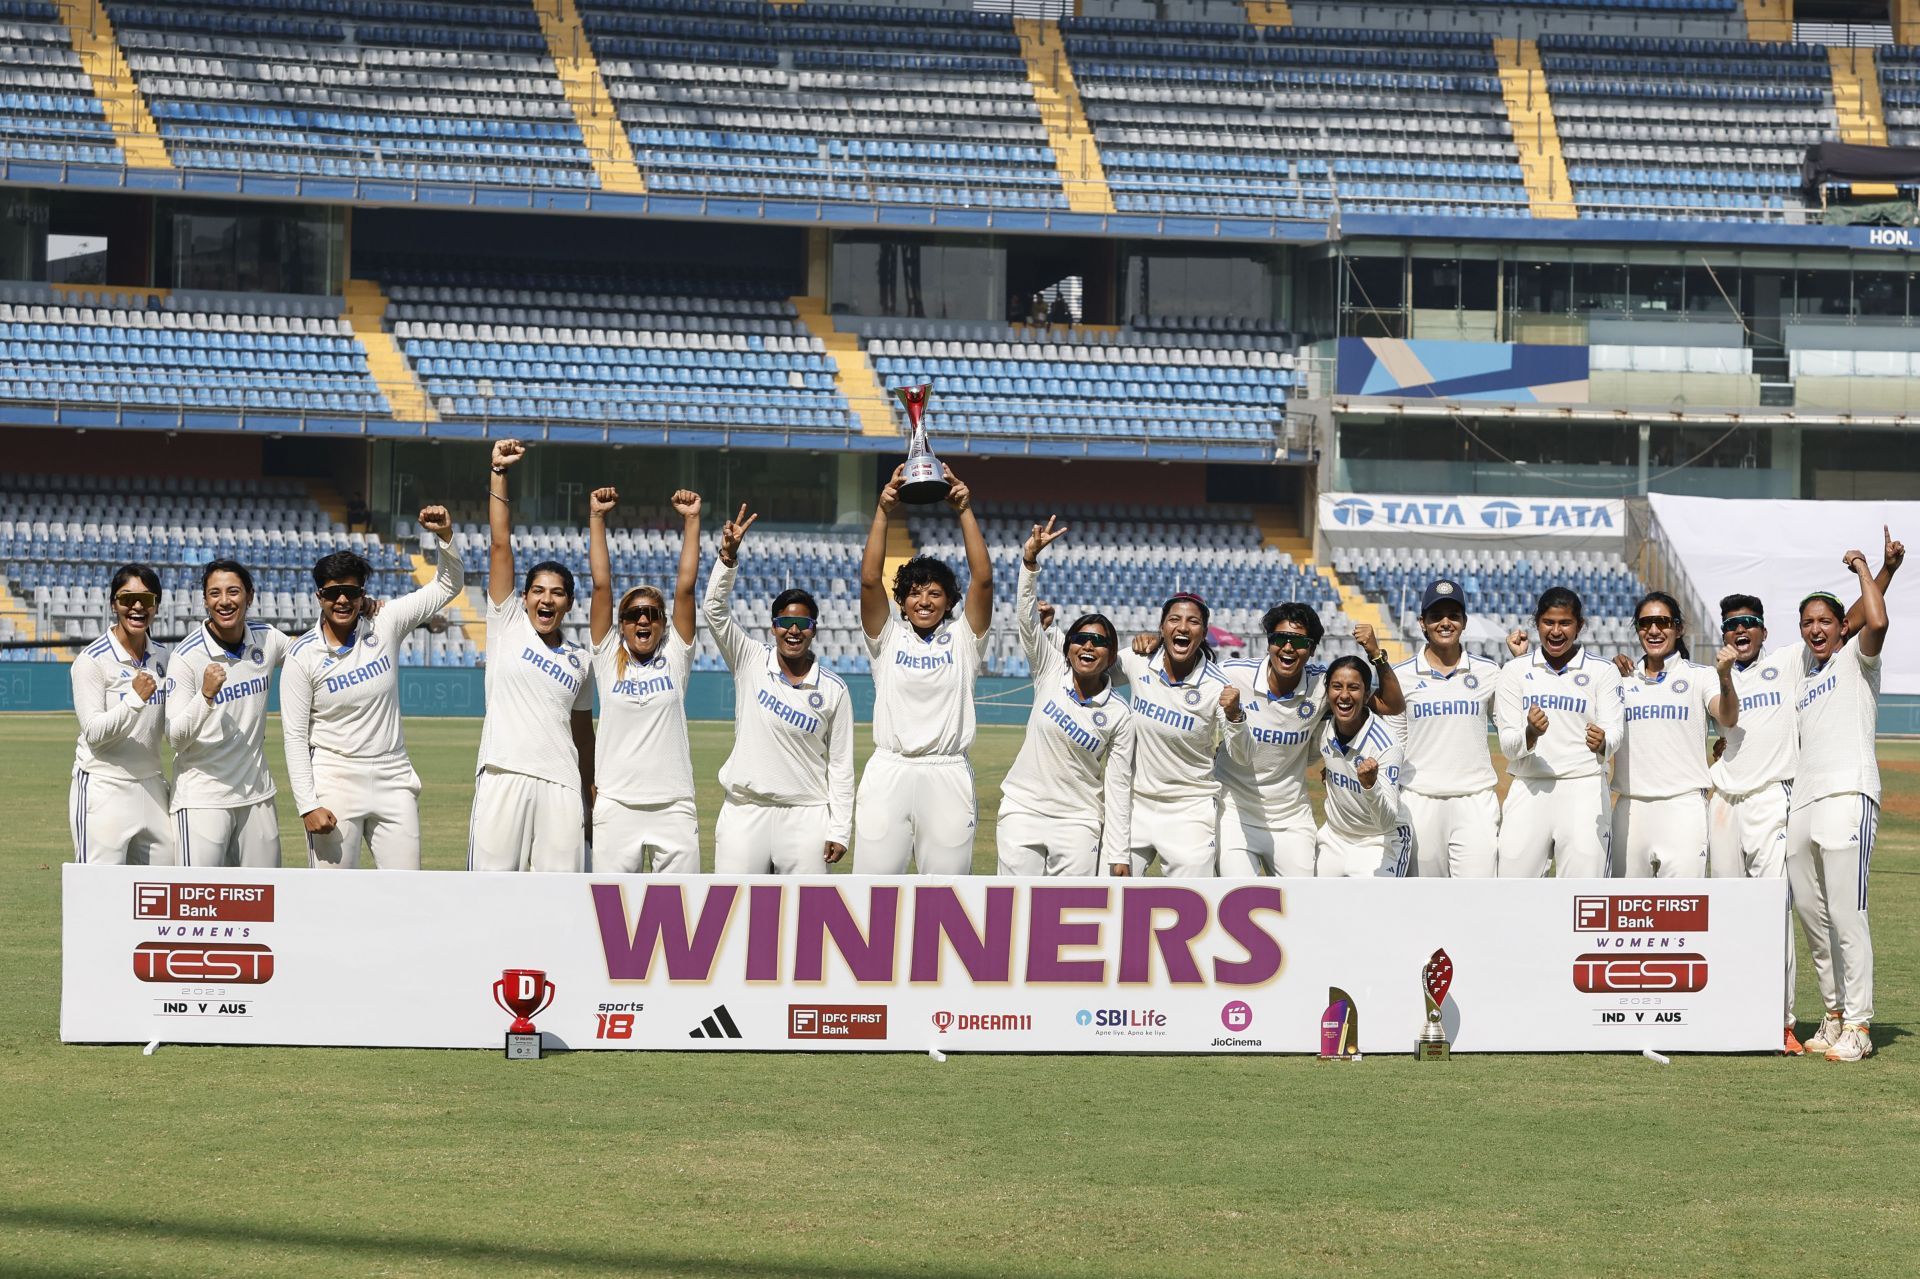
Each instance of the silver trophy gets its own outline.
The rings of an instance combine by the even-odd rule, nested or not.
[[[923,384],[918,386],[897,388],[892,392],[905,408],[910,428],[907,457],[904,466],[904,481],[900,490],[901,500],[911,504],[931,504],[945,499],[952,488],[944,466],[931,451],[923,419],[925,410],[931,395],[931,385]]]

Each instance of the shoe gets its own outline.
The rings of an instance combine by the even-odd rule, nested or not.
[[[1863,1024],[1849,1024],[1845,1028],[1836,1043],[1826,1054],[1826,1060],[1844,1062],[1858,1061],[1873,1054],[1873,1048],[1868,1027]]]
[[[1844,1028],[1841,1016],[1836,1012],[1829,1012],[1822,1021],[1815,1035],[1805,1042],[1804,1047],[1809,1053],[1823,1054],[1832,1049],[1841,1036]]]
[[[1804,1055],[1806,1049],[1796,1036],[1795,1029],[1791,1024],[1784,1028],[1783,1056],[1797,1056]]]

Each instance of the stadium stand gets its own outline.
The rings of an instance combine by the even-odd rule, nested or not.
[[[126,162],[99,100],[53,4],[10,0],[0,6],[0,149],[6,159],[69,164],[121,165]]]
[[[1875,51],[1888,142],[1899,147],[1920,144],[1920,46],[1889,46]]]

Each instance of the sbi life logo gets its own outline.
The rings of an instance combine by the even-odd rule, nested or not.
[[[1870,228],[1868,232],[1868,244],[1873,247],[1912,248],[1913,244],[1910,231],[1902,228]]]
[[[1481,511],[1480,518],[1489,528],[1500,529],[1514,528],[1524,521],[1524,513],[1519,505],[1510,501],[1497,500],[1488,502]]]
[[[1333,517],[1336,523],[1353,527],[1363,526],[1371,522],[1374,516],[1373,504],[1365,499],[1350,497],[1337,499],[1333,503]]]

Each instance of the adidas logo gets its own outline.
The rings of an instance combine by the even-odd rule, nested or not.
[[[688,1033],[689,1037],[696,1039],[743,1039],[742,1034],[723,1004],[715,1008],[711,1014],[703,1019],[700,1025]]]

